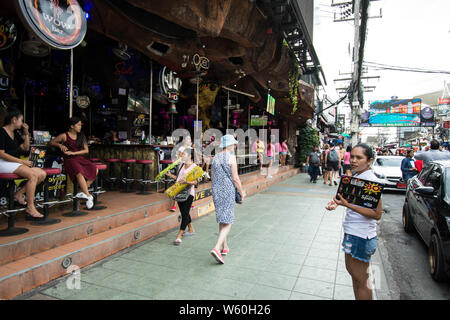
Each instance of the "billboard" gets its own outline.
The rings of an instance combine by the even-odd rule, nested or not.
[[[445,117],[450,116],[450,98],[439,98],[438,101],[438,115],[442,117]]]
[[[421,116],[421,99],[401,99],[399,100],[379,100],[371,102],[369,107],[369,111],[362,114],[361,122],[361,126],[366,127],[421,127],[421,119],[424,120]],[[429,113],[425,113],[427,123],[431,122],[429,117]],[[433,115],[433,121],[434,119],[434,113]]]
[[[255,115],[251,115],[251,119],[250,124],[252,126],[267,126],[268,122],[268,117],[266,116]]]
[[[268,94],[267,97],[267,107],[266,111],[270,114],[274,115],[275,113],[275,98]]]

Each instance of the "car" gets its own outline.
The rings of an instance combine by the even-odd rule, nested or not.
[[[377,156],[372,166],[375,175],[380,179],[381,179],[385,186],[384,189],[402,190],[406,190],[406,184],[404,183],[402,178],[401,163],[404,157],[400,156]]]
[[[404,229],[408,233],[416,230],[427,246],[431,277],[437,281],[446,281],[450,275],[450,160],[431,161],[420,173],[407,181],[407,190],[402,215],[402,221]]]

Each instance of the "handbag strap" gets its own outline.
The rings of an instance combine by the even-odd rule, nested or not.
[[[221,165],[224,171],[231,181],[234,187],[234,183],[233,180],[231,176],[226,170],[224,166],[222,161],[221,160]]]

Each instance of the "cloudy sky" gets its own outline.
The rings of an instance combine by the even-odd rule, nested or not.
[[[372,62],[395,66],[403,67],[450,71],[450,0],[381,0],[371,2],[369,9],[369,16],[380,16],[380,7],[382,11],[382,18],[369,19],[368,24],[364,61]],[[348,74],[352,71],[351,53],[354,41],[354,26],[353,21],[343,22],[333,22],[333,12],[339,12],[338,8],[331,6],[332,2],[344,2],[344,0],[315,0],[315,10],[313,39],[315,48],[326,77],[327,83],[325,90],[330,100],[335,101],[340,97],[335,88],[348,86],[349,82],[333,80],[352,77]],[[403,99],[443,89],[445,80],[450,84],[450,74],[438,74],[368,69],[367,76],[380,76],[380,79],[363,80],[364,86],[376,86],[373,93],[364,93],[365,109],[369,101],[389,99],[393,96]],[[364,134],[377,134],[378,129],[372,128],[364,128]],[[340,103],[338,113],[350,112],[349,108]],[[392,127],[391,132],[395,135],[396,129]]]
[[[371,2],[369,10],[369,16],[378,16],[382,8],[382,18],[369,19],[367,38],[364,60],[388,65],[426,69],[450,71],[450,0],[381,0]],[[313,38],[316,51],[324,70],[328,85],[326,89],[328,95],[333,102],[339,97],[334,87],[343,87],[348,83],[332,81],[335,79],[349,77],[341,74],[351,72],[351,52],[354,40],[354,31],[353,22],[333,22],[333,12],[339,9],[331,7],[332,0],[315,0],[315,21]],[[450,84],[450,74],[437,74],[379,70],[369,69],[367,75],[373,76],[380,75],[380,80],[364,80],[365,86],[376,86],[374,93],[365,93],[365,101],[381,99],[390,99],[393,95],[402,98],[411,98],[416,95],[441,90],[444,85],[444,79]],[[335,4],[344,0],[334,0]]]

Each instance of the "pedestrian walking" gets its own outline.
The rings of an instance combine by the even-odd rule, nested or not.
[[[350,176],[352,175],[350,162],[351,152],[351,145],[347,146],[346,152],[344,153],[343,160],[343,170],[345,175]]]
[[[266,178],[270,179],[272,177],[270,173],[270,169],[273,163],[274,158],[275,154],[275,145],[272,143],[273,139],[274,138],[270,137],[267,146],[267,156],[266,154],[267,160],[267,173]]]
[[[279,145],[280,159],[281,167],[285,167],[286,165],[286,161],[288,152],[287,139],[283,138],[281,144],[277,143]]]
[[[430,143],[429,150],[424,152],[417,153],[415,156],[416,161],[417,160],[422,160],[423,162],[423,166],[425,167],[431,162],[434,160],[450,160],[450,153],[444,152],[439,150],[440,145],[438,141],[434,139],[430,141]]]
[[[414,156],[414,149],[409,149],[406,156],[402,161],[401,164],[402,177],[404,182],[407,183],[409,179],[413,177],[418,173],[418,169],[415,167],[414,162],[412,159]]]
[[[319,174],[320,158],[319,147],[315,146],[312,152],[307,156],[306,160],[306,164],[308,167],[308,173],[309,171],[311,177],[310,182],[317,183],[317,178]]]
[[[181,184],[188,184],[187,188],[190,188],[189,193],[187,200],[178,202],[179,207],[181,215],[181,222],[180,229],[174,242],[175,245],[178,245],[182,243],[181,237],[195,234],[190,215],[191,206],[193,202],[195,195],[195,186],[200,182],[200,178],[193,181],[186,181],[185,178],[188,173],[194,169],[197,165],[193,161],[193,156],[194,152],[192,148],[186,147],[183,151],[182,160],[182,164],[177,176],[170,173],[170,171],[165,174],[175,180]],[[188,227],[188,232],[185,232],[186,227]]]
[[[328,178],[328,173],[326,169],[326,165],[325,160],[327,154],[329,150],[329,145],[324,143],[323,150],[321,153],[321,157],[320,157],[322,169],[324,182],[322,183],[327,184]]]
[[[344,237],[342,244],[343,251],[345,252],[345,262],[346,268],[352,278],[354,295],[357,300],[372,300],[372,293],[368,270],[371,256],[375,253],[377,246],[377,220],[380,220],[382,215],[382,201],[381,198],[376,209],[367,208],[348,203],[340,194],[327,204],[326,210],[334,210],[340,205],[346,207],[346,215],[343,223]],[[377,182],[381,182],[375,175],[371,168],[373,162],[375,157],[372,149],[367,144],[357,144],[351,151],[351,167],[355,174],[354,176],[366,180]]]
[[[337,150],[335,150],[335,146],[333,143],[330,147],[330,150],[326,153],[325,157],[325,161],[326,169],[328,173],[330,181],[328,186],[332,186],[333,182],[336,186],[337,184],[335,178],[338,172],[340,165],[340,159],[339,154]]]
[[[223,256],[229,254],[229,247],[227,242],[227,238],[234,220],[234,208],[236,200],[236,192],[239,192],[243,203],[245,195],[241,182],[238,175],[236,157],[234,154],[237,142],[232,135],[228,134],[221,138],[221,142],[219,147],[223,149],[221,152],[216,154],[212,162],[211,168],[212,188],[212,195],[216,213],[216,220],[219,225],[219,235],[215,246],[210,252],[217,262],[224,264]]]

